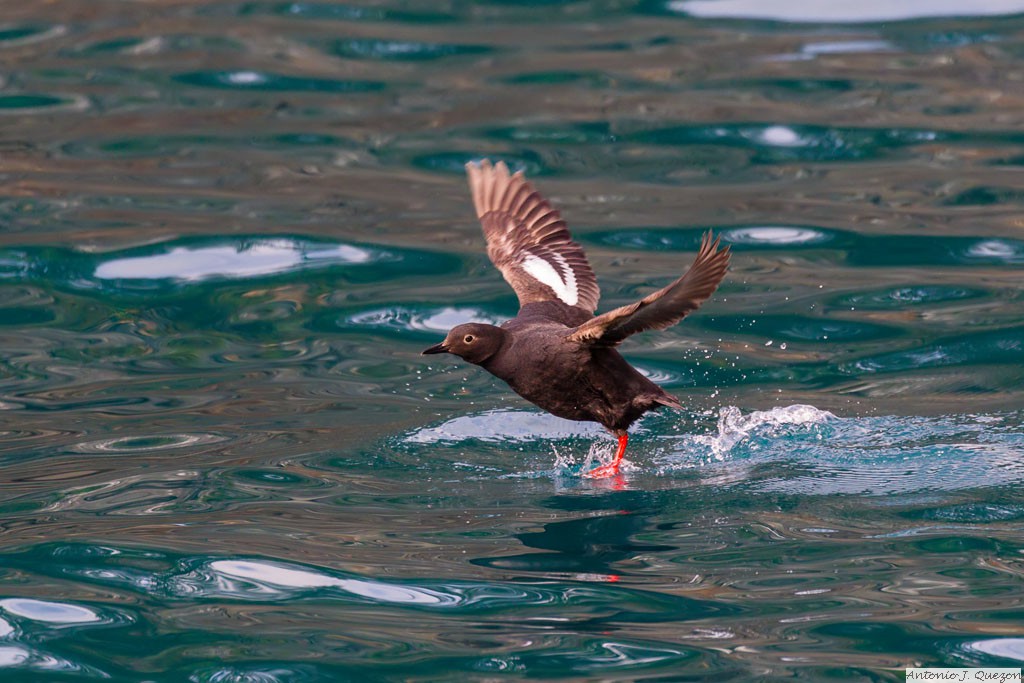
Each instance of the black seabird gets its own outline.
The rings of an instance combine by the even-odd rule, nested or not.
[[[506,382],[517,394],[552,414],[570,420],[599,422],[618,437],[618,449],[612,462],[587,473],[590,478],[617,475],[628,440],[627,428],[647,411],[664,406],[682,408],[679,401],[639,373],[614,348],[630,335],[649,329],[666,329],[696,309],[716,290],[729,265],[729,247],[719,248],[720,238],[713,241],[710,231],[704,235],[696,260],[681,278],[640,300],[594,317],[600,291],[596,279],[581,247],[573,241],[561,216],[525,179],[521,171],[511,175],[503,161],[493,165],[487,160],[466,165],[474,204],[486,238],[488,256],[514,290],[521,306],[517,316],[499,326],[479,323],[460,324],[449,331],[444,341],[425,350],[424,354],[451,353],[481,367]]]

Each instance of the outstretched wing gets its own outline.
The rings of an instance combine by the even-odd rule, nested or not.
[[[493,165],[488,160],[466,165],[473,201],[487,241],[488,256],[514,290],[522,307],[529,303],[556,300],[594,313],[600,295],[597,281],[581,247],[572,240],[565,223],[558,212],[525,179],[521,171],[512,175],[503,161]]]
[[[712,234],[709,230],[704,236],[697,256],[693,264],[684,275],[671,284],[634,303],[613,310],[591,319],[574,329],[568,336],[568,340],[597,345],[615,346],[632,334],[649,329],[663,329],[674,324],[699,307],[717,288],[724,276],[730,260],[729,248],[719,249],[720,238],[712,240]]]

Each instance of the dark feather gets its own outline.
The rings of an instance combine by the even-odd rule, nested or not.
[[[700,306],[716,290],[728,267],[730,256],[729,248],[719,249],[720,238],[712,240],[712,234],[709,230],[704,236],[697,256],[693,264],[683,276],[668,286],[651,294],[636,302],[613,310],[591,319],[572,330],[567,338],[571,341],[614,347],[630,335],[649,329],[663,329],[676,323]]]
[[[474,204],[486,238],[488,256],[517,294],[521,307],[531,303],[558,300],[593,314],[600,295],[596,279],[580,245],[573,241],[559,213],[527,182],[520,171],[512,175],[503,161],[493,164],[486,160],[466,166]]]

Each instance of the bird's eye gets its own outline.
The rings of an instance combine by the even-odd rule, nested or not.
[[[464,338],[464,342],[468,344],[473,342],[475,338],[473,335],[466,335]]]

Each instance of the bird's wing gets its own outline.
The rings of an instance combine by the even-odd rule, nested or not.
[[[663,329],[674,324],[699,307],[715,291],[725,274],[730,258],[729,247],[719,249],[720,238],[713,240],[710,230],[704,235],[697,257],[692,265],[684,275],[668,286],[649,295],[641,300],[595,317],[573,329],[568,336],[568,340],[594,345],[614,346],[633,334],[649,329]]]
[[[466,165],[473,201],[486,238],[488,256],[514,290],[522,307],[529,303],[556,300],[594,313],[600,294],[595,276],[580,245],[573,241],[559,213],[525,179],[521,171],[512,175],[503,161],[493,165],[488,160]]]

